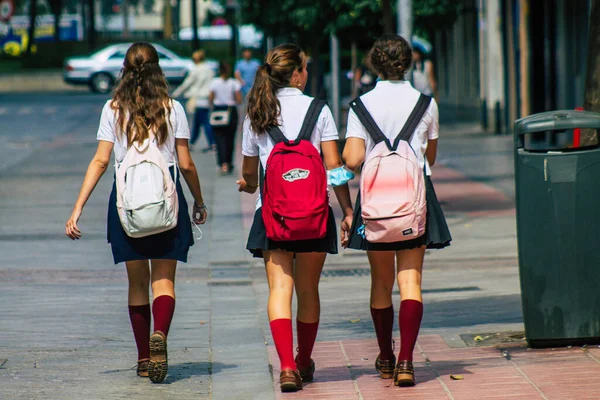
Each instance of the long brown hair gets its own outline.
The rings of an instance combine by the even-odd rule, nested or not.
[[[402,80],[412,63],[412,50],[410,44],[402,37],[397,35],[389,34],[383,36],[376,40],[368,56],[369,62],[371,66],[383,79]]]
[[[153,132],[157,139],[159,144],[164,144],[168,136],[169,129],[168,122],[171,110],[171,100],[169,96],[167,82],[159,65],[159,58],[156,49],[148,43],[135,43],[128,50],[125,57],[121,78],[114,92],[111,107],[117,111],[117,126],[121,133],[126,135],[128,148],[134,142],[141,142],[149,137],[149,131]]]
[[[253,86],[248,96],[248,108],[247,112],[251,125],[252,130],[257,134],[264,134],[270,126],[279,125],[278,119],[280,115],[280,103],[276,95],[277,90],[289,86],[294,71],[301,71],[306,65],[306,58],[305,54],[301,48],[292,44],[284,44],[276,47],[269,51],[265,58],[265,63],[258,68]]]

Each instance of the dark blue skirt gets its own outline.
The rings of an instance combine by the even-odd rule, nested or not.
[[[266,230],[262,215],[262,208],[256,210],[252,226],[250,232],[246,248],[257,258],[262,258],[264,250],[283,250],[295,253],[320,252],[332,254],[338,254],[338,249],[337,230],[333,210],[329,206],[329,214],[327,224],[327,232],[325,237],[317,239],[290,241],[273,241],[266,237]]]
[[[450,245],[452,238],[432,183],[430,177],[426,176],[425,178],[426,190],[427,214],[426,219],[426,232],[421,236],[412,240],[390,243],[370,243],[357,232],[362,223],[360,193],[358,194],[354,210],[354,215],[349,242],[349,248],[357,250],[378,251],[397,251],[416,248],[425,246],[429,249],[441,249]]]
[[[168,231],[141,238],[130,238],[125,232],[122,226],[118,215],[116,203],[116,181],[114,184],[109,199],[107,226],[107,239],[111,246],[115,264],[128,261],[158,259],[166,259],[187,262],[189,248],[194,244],[191,222],[187,204],[180,180],[182,174],[178,173],[178,179],[176,183],[179,205],[178,222],[176,227]],[[173,167],[169,167],[172,177],[173,175]]]

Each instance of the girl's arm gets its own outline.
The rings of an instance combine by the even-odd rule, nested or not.
[[[433,63],[430,61],[426,61],[425,64],[425,69],[428,73],[429,79],[429,83],[433,93],[435,99],[437,100],[438,96],[437,87],[437,83],[433,66]]]
[[[240,90],[239,90],[235,92],[235,98],[236,104],[241,104],[242,102],[242,94]]]
[[[243,157],[242,174],[242,178],[235,182],[239,185],[238,191],[252,194],[255,193],[259,185],[259,176],[258,171],[260,160],[258,156],[253,157],[245,156]]]
[[[430,167],[434,165],[436,160],[437,152],[438,139],[434,139],[432,140],[428,140],[427,147],[425,154]]]
[[[209,99],[209,107],[212,108],[214,103],[215,95],[213,91],[212,90],[209,94],[208,101]]]
[[[195,164],[190,153],[188,139],[180,139],[176,138],[176,146],[179,168],[194,198],[193,219],[196,224],[203,224],[206,220],[206,211],[201,189],[199,178]],[[198,213],[200,214],[198,219]]]
[[[360,168],[364,161],[365,155],[365,140],[361,138],[354,137],[346,138],[343,154],[343,159],[347,168],[355,172]]]
[[[349,238],[349,234],[352,224],[353,212],[348,183],[333,187],[334,192],[343,212],[344,217],[341,226],[341,239],[343,247],[347,247]],[[343,164],[339,154],[337,143],[336,141],[326,141],[321,143],[321,147],[324,158],[325,165],[328,170],[332,170],[343,166]]]
[[[110,157],[114,144],[108,141],[100,140],[98,143],[97,151],[89,165],[72,213],[66,224],[66,235],[73,240],[79,239],[82,235],[77,225],[77,223],[82,213],[84,207],[101,177],[106,170],[110,161]]]

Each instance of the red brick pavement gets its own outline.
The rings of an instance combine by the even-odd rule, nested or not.
[[[318,342],[313,353],[313,357],[317,366],[314,382],[306,384],[303,391],[281,395],[278,388],[279,365],[275,348],[269,347],[270,362],[273,366],[274,385],[278,398],[327,399],[409,399],[499,400],[528,399],[569,400],[600,399],[600,348],[547,349],[507,348],[504,356],[501,348],[491,347],[467,348],[449,348],[440,336],[436,335],[420,336],[415,355],[417,385],[412,388],[400,388],[392,386],[390,380],[381,380],[376,373],[373,366],[377,351],[376,340],[345,340],[337,342]],[[462,375],[463,380],[452,380],[449,375]]]

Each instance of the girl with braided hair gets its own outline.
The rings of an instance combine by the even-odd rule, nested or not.
[[[96,153],[89,166],[72,214],[66,225],[66,235],[73,240],[80,239],[82,234],[77,224],[86,203],[99,180],[107,169],[113,149],[116,162],[121,162],[132,145],[143,142],[152,136],[169,167],[172,179],[178,167],[186,182],[194,198],[193,214],[195,224],[203,224],[207,217],[197,171],[189,151],[190,134],[184,110],[180,103],[169,98],[167,83],[160,67],[158,53],[152,45],[145,43],[135,43],[129,49],[125,57],[122,75],[111,99],[104,106],[97,135],[98,145]],[[187,204],[180,180],[175,179],[179,208],[176,227],[168,231],[140,238],[129,237],[121,225],[117,209],[116,184],[113,185],[109,200],[107,228],[107,238],[111,246],[115,264],[125,261],[129,283],[129,314],[138,352],[137,374],[141,377],[149,377],[152,382],[163,382],[167,373],[167,338],[175,306],[174,284],[177,261],[187,262],[188,251],[193,242],[191,223]],[[152,308],[149,303],[149,286],[152,287],[153,301]],[[150,334],[151,314],[154,320],[154,333]]]
[[[383,135],[392,143],[399,134],[418,104],[424,104],[420,109],[423,113],[419,122],[417,114],[409,120],[415,123],[416,128],[405,136],[416,155],[416,160],[425,168],[426,222],[425,233],[415,239],[389,243],[372,243],[365,238],[361,207],[361,198],[359,193],[354,210],[353,226],[350,231],[349,248],[366,251],[371,265],[371,312],[380,351],[375,366],[382,379],[393,379],[396,386],[411,386],[415,384],[412,359],[423,313],[421,290],[421,275],[425,250],[429,248],[441,249],[449,245],[451,237],[429,176],[436,157],[439,126],[436,100],[425,98],[403,78],[412,62],[412,51],[408,42],[400,36],[386,35],[376,41],[369,54],[369,62],[380,78],[374,89],[360,97],[361,102],[354,100],[351,105],[362,103],[375,124],[367,123],[369,130],[365,126],[353,108],[349,114],[343,158],[348,168],[357,170],[375,147],[374,136]],[[399,323],[401,336],[399,356],[396,363],[392,342],[394,318],[392,295],[395,277],[398,282],[401,297]],[[374,125],[380,132],[372,133]]]

